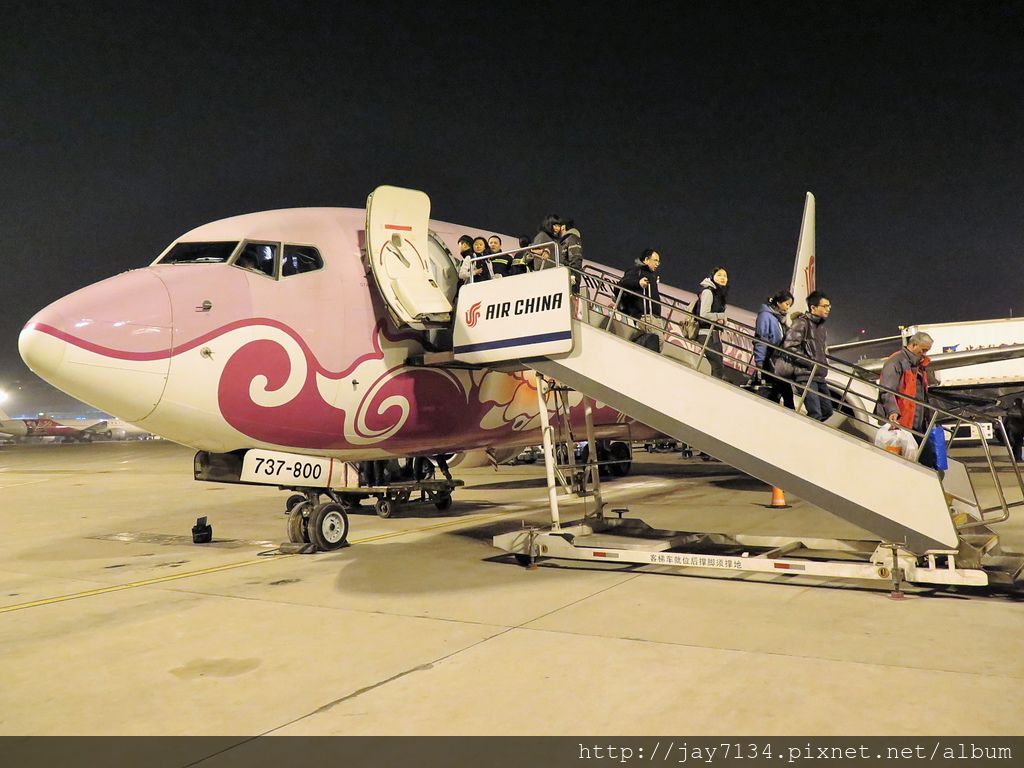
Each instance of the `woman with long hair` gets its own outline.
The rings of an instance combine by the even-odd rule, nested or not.
[[[754,375],[762,380],[767,387],[760,394],[775,402],[782,401],[786,408],[795,409],[791,383],[774,375],[775,361],[782,352],[776,347],[781,347],[785,336],[784,327],[787,315],[795,299],[790,291],[782,290],[771,296],[761,307],[757,315],[755,326],[754,360],[757,370]]]
[[[709,276],[702,280],[695,314],[699,316],[698,342],[704,347],[706,356],[711,366],[712,377],[724,379],[724,367],[720,325],[726,321],[725,308],[729,282],[728,272],[724,266],[717,266],[710,270]]]

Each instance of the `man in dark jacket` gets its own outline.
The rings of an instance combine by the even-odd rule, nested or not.
[[[827,374],[826,363],[827,333],[824,327],[831,310],[831,302],[827,295],[819,291],[815,291],[807,296],[809,311],[798,316],[784,338],[784,348],[812,361],[792,357],[791,361],[795,370],[794,378],[798,383],[807,384],[804,402],[808,415],[820,421],[825,421],[833,414],[833,406],[829,396],[826,380]],[[795,395],[800,396],[803,388],[795,387]],[[815,368],[813,362],[822,364]]]
[[[618,308],[622,313],[638,319],[647,312],[644,297],[650,296],[650,314],[661,316],[660,297],[656,272],[660,265],[660,253],[653,249],[646,249],[630,269],[625,272],[617,285],[625,289],[620,296]]]
[[[487,239],[487,252],[495,257],[490,260],[494,276],[508,276],[511,265],[511,254],[502,252],[502,241],[499,235],[493,234]]]
[[[926,440],[919,458],[920,464],[935,468],[935,451],[929,435],[921,436],[927,428],[932,414],[930,410],[917,404],[913,400],[928,401],[928,385],[926,369],[931,360],[927,356],[934,341],[927,333],[919,332],[910,337],[905,347],[887,358],[880,373],[879,382],[881,386],[907,396],[902,398],[890,392],[881,391],[875,412],[894,426],[901,426],[914,431],[918,440]]]

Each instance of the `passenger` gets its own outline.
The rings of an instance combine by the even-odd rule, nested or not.
[[[561,218],[556,214],[548,214],[544,219],[539,230],[534,237],[531,244],[535,246],[548,242],[559,243],[561,228]],[[531,252],[533,256],[533,272],[555,266],[555,255],[550,248],[532,248]]]
[[[488,253],[493,254],[494,258],[491,261],[493,275],[502,277],[508,275],[511,265],[511,254],[506,253],[502,253],[502,241],[500,237],[492,234],[487,240],[488,249]]]
[[[931,362],[927,355],[933,343],[932,337],[920,331],[911,336],[904,348],[888,357],[883,366],[879,378],[879,385],[906,395],[906,399],[885,391],[880,392],[876,413],[881,417],[887,418],[890,424],[902,426],[920,434],[925,433],[931,418],[932,411],[907,398],[928,402],[927,367]],[[921,439],[925,441],[919,457],[919,463],[934,469],[936,460],[935,449],[930,435],[924,434]]]
[[[820,364],[815,370],[813,364],[801,359],[790,358],[795,371],[794,378],[799,384],[807,384],[807,392],[804,402],[808,415],[820,421],[826,421],[833,413],[832,403],[828,396],[826,359],[827,333],[825,326],[832,306],[827,294],[816,290],[807,296],[809,311],[796,318],[786,335],[783,344],[784,348]]]
[[[451,454],[438,454],[433,457],[446,480],[450,482],[453,480],[447,461]]]
[[[467,258],[472,250],[473,237],[464,234],[458,239],[459,254],[461,259]]]
[[[754,360],[757,370],[753,376],[761,378],[766,386],[763,396],[777,403],[781,400],[786,408],[794,409],[792,386],[789,382],[773,375],[775,368],[774,362],[782,352],[768,345],[781,348],[785,334],[783,328],[787,314],[794,301],[793,295],[786,289],[771,296],[758,312],[755,327]]]
[[[1008,443],[1008,448],[1012,451],[1015,461],[1022,462],[1022,446],[1024,446],[1024,399],[1015,398],[1003,421]]]
[[[724,367],[720,328],[712,325],[710,320],[724,325],[726,318],[725,310],[729,279],[727,270],[722,265],[712,269],[707,277],[700,284],[700,292],[695,313],[700,317],[697,341],[706,349],[706,356],[711,366],[711,375],[717,378],[724,379]]]
[[[489,259],[474,261],[465,259],[458,275],[463,282],[470,282],[470,272],[472,272],[472,282],[481,282],[490,279],[495,276]],[[470,258],[477,258],[487,255],[488,242],[482,237],[478,237],[473,240]]]
[[[519,239],[519,246],[521,250],[516,251],[513,255],[508,274],[510,276],[524,274],[530,271],[530,262],[532,259],[532,254],[529,247],[531,243],[530,238],[523,237]]]
[[[579,293],[583,263],[581,234],[574,224],[573,219],[565,219],[559,227],[559,247],[562,265],[570,267],[570,279],[571,291],[574,295]]]
[[[389,460],[371,460],[359,462],[360,470],[360,484],[370,486],[379,486],[386,485],[390,479],[388,470]]]
[[[618,302],[618,310],[624,314],[639,319],[645,312],[644,297],[649,295],[652,305],[651,310],[653,315],[661,316],[660,295],[658,285],[659,279],[656,273],[660,265],[660,253],[653,249],[645,249],[630,269],[625,272],[618,283],[619,287],[625,289],[620,295]]]

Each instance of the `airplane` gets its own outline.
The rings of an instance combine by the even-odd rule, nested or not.
[[[449,325],[458,286],[457,238],[463,234],[487,236],[492,231],[429,219],[429,200],[424,193],[384,186],[371,193],[365,209],[325,208],[284,209],[241,215],[199,226],[176,239],[147,267],[131,270],[78,290],[35,313],[18,337],[21,356],[34,373],[76,398],[147,431],[209,454],[262,450],[351,461],[486,450],[513,450],[539,443],[541,418],[534,372],[485,367],[425,367],[409,362],[434,350],[438,332]],[[592,413],[598,439],[640,440],[657,438],[656,431],[598,402]],[[566,405],[573,430],[585,428],[584,397],[569,391]],[[805,275],[810,257],[813,291],[813,231],[798,250],[797,271]],[[730,307],[730,316],[750,326],[754,313]],[[687,301],[694,295],[665,286],[662,296]]]
[[[148,439],[153,436],[151,432],[121,419],[112,418],[106,420],[103,427],[94,429],[98,435],[110,440]]]
[[[21,419],[12,419],[0,410],[0,435],[5,435],[12,439],[45,438],[56,438],[65,442],[90,442],[106,428],[108,422],[104,421],[94,422],[86,426],[75,426],[57,421],[49,417],[41,416],[37,418]]]

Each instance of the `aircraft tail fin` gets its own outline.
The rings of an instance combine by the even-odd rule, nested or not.
[[[792,280],[790,289],[794,297],[792,311],[807,312],[807,295],[816,289],[815,224],[815,199],[812,193],[807,192],[795,260]]]

